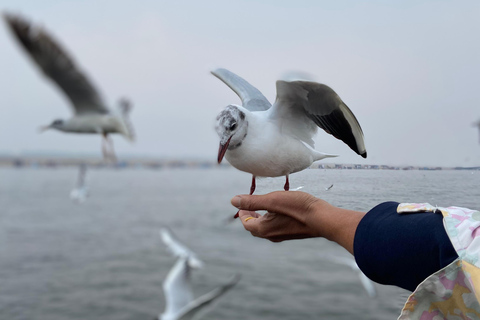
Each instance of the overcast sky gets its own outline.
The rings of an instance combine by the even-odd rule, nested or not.
[[[46,27],[66,48],[99,89],[110,107],[115,107],[119,97],[126,96],[134,102],[132,117],[138,140],[131,145],[120,136],[113,136],[118,154],[197,158],[216,160],[219,140],[214,130],[215,117],[220,110],[230,103],[241,103],[234,92],[209,73],[212,68],[224,67],[238,74],[262,91],[272,103],[275,99],[275,81],[291,70],[306,72],[334,89],[355,114],[364,131],[368,157],[365,161],[341,142],[320,130],[316,137],[316,150],[340,154],[336,162],[370,164],[453,166],[480,166],[479,133],[471,124],[480,118],[480,1],[298,1],[163,1],[159,0],[105,1],[3,0],[0,7],[5,11],[21,13],[32,21]],[[68,118],[71,114],[68,102],[55,86],[46,81],[11,37],[5,25],[0,26],[0,152],[18,153],[28,151],[81,152],[101,156],[99,136],[63,134],[54,130],[38,135],[37,128],[57,118]]]

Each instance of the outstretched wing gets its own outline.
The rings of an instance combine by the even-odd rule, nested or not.
[[[188,263],[188,259],[186,257],[182,258],[179,258],[168,274],[163,283],[163,288],[166,301],[166,305],[164,315],[175,315],[182,311],[183,309],[193,301],[193,293],[190,281],[190,275],[191,269]]]
[[[326,258],[327,258],[334,262],[350,267],[353,271],[357,273],[359,279],[367,293],[369,297],[375,297],[376,295],[376,291],[375,287],[373,283],[361,270],[354,259],[350,258],[343,257],[337,256],[326,256]]]
[[[313,123],[338,139],[342,140],[345,143],[358,154],[365,158],[367,155],[364,140],[363,132],[354,114],[331,88],[323,84],[305,81],[296,81],[288,82],[279,80],[276,84],[277,90],[277,95],[276,100],[270,112],[270,117],[282,122],[281,127],[291,131],[290,132],[309,144],[308,138],[312,137],[316,130],[312,127]]]
[[[214,305],[218,298],[220,297],[237,284],[240,279],[240,275],[237,274],[231,278],[230,281],[223,285],[218,287],[194,300],[186,306],[184,310],[181,311],[179,315],[178,320],[190,320],[197,316],[199,313],[204,314],[210,310]]]
[[[43,29],[32,25],[20,16],[5,14],[4,17],[12,32],[19,42],[36,63],[46,76],[59,86],[70,100],[75,110],[75,114],[96,113],[105,114],[109,112],[97,91],[87,78],[77,67],[73,61],[57,42]]]
[[[196,254],[183,244],[173,233],[169,228],[165,227],[160,229],[160,235],[162,240],[165,244],[171,253],[177,257],[182,257],[187,258],[190,266],[191,267],[199,268],[203,266],[203,262],[197,258]]]
[[[271,106],[271,104],[261,92],[250,84],[247,81],[230,71],[222,68],[220,68],[210,72],[215,76],[222,81],[228,86],[239,96],[242,101],[242,106],[251,111],[263,111],[269,109]]]

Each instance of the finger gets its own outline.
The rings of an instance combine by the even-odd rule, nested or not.
[[[254,211],[259,210],[266,210],[270,212],[276,212],[291,216],[295,215],[298,211],[303,212],[308,209],[310,204],[317,200],[316,198],[306,193],[298,191],[278,191],[263,195],[239,195],[234,197],[231,201],[232,205],[242,210]]]
[[[262,217],[261,215],[253,211],[249,211],[241,210],[239,212],[239,217],[245,229],[255,235],[258,228],[259,223],[258,219]]]

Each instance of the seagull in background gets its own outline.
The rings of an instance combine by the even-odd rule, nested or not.
[[[81,203],[85,202],[87,197],[88,197],[88,189],[86,186],[86,175],[87,167],[85,164],[81,164],[79,167],[78,175],[75,188],[71,191],[70,195],[70,199],[75,202],[80,204]]]
[[[479,120],[472,124],[473,126],[478,128],[479,132],[479,144],[480,142],[480,120]]]
[[[217,115],[216,130],[220,138],[220,143],[217,160],[220,164],[224,156],[235,168],[252,174],[252,182],[249,194],[253,194],[256,185],[255,180],[256,176],[267,177],[287,176],[284,190],[289,190],[289,174],[306,169],[314,162],[325,158],[338,156],[315,151],[313,137],[319,127],[347,144],[350,148],[363,157],[367,156],[362,129],[353,113],[331,88],[323,84],[307,81],[286,81],[280,80],[276,82],[277,96],[273,106],[259,90],[237,75],[225,69],[220,68],[210,72],[233,90],[241,98],[242,106],[231,104]]]
[[[332,183],[329,187],[325,188],[326,191],[329,191],[333,186],[333,185]]]
[[[349,267],[355,272],[356,272],[361,282],[369,297],[374,297],[377,295],[376,290],[374,284],[360,269],[357,264],[355,260],[350,258],[334,256],[327,256],[327,258],[336,263],[344,265]]]
[[[203,266],[203,262],[197,258],[195,254],[176,238],[169,229],[163,227],[160,231],[161,238],[169,250],[177,257],[177,261],[168,274],[163,283],[163,288],[166,301],[165,311],[158,316],[158,320],[183,320],[200,319],[208,310],[212,308],[217,299],[237,284],[240,278],[238,274],[234,276],[226,283],[195,299],[192,290],[190,278],[191,270],[195,268],[199,268]]]
[[[13,34],[20,44],[30,56],[44,74],[48,78],[60,88],[70,101],[75,113],[70,119],[64,120],[59,119],[54,121],[49,125],[42,127],[41,131],[52,129],[70,133],[85,133],[102,135],[102,151],[105,159],[116,160],[112,141],[108,135],[112,133],[120,133],[130,141],[134,141],[134,131],[129,119],[131,104],[127,99],[121,99],[119,103],[119,111],[111,112],[106,106],[97,90],[55,39],[42,28],[33,26],[20,16],[9,14],[4,14],[4,18]]]

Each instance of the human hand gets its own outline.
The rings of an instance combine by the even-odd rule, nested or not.
[[[322,236],[319,226],[317,226],[316,216],[321,205],[328,206],[329,204],[307,193],[296,191],[279,191],[264,195],[242,195],[234,197],[231,202],[236,208],[240,209],[239,214],[240,219],[246,230],[252,233],[253,236],[264,238],[274,242],[280,242],[286,240],[309,238]],[[267,210],[266,214],[262,215],[256,212],[256,210]]]
[[[286,240],[320,237],[336,242],[353,254],[353,244],[356,228],[365,213],[336,207],[307,193],[298,191],[278,191],[263,195],[243,195],[235,196],[231,201],[232,205],[240,209],[239,216],[244,228],[254,236],[264,238],[274,242],[280,242]],[[262,216],[255,210],[265,210],[268,212]]]

